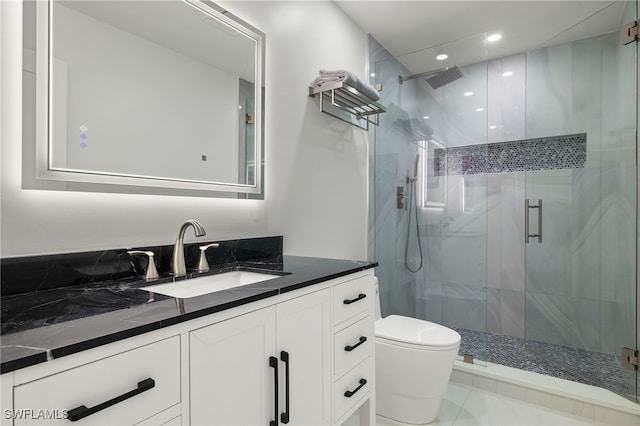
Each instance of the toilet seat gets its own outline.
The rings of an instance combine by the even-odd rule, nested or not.
[[[391,345],[407,347],[418,350],[424,350],[443,351],[447,350],[458,349],[462,337],[456,332],[442,325],[419,319],[395,315],[391,315],[384,318],[378,319],[375,323],[375,331],[376,339],[380,341]]]

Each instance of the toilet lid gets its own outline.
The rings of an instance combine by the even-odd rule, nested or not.
[[[375,321],[375,331],[376,337],[380,338],[408,344],[441,349],[455,347],[460,344],[461,337],[457,332],[442,325],[414,318],[395,315],[391,315]]]

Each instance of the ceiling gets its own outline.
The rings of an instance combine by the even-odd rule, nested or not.
[[[627,1],[600,1],[596,0],[548,1],[539,0],[517,1],[498,1],[416,0],[412,1],[390,0],[335,0],[336,4],[357,24],[366,32],[370,34],[414,74],[437,68],[432,58],[434,53],[456,51],[455,65],[463,65],[489,59],[503,57],[539,48],[615,31],[623,24],[622,19]],[[503,35],[502,39],[494,43],[486,43],[485,36],[497,32]]]

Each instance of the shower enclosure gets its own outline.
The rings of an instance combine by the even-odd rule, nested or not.
[[[369,50],[376,82],[383,85],[381,102],[388,108],[375,132],[372,148],[372,250],[377,261],[383,315],[402,314],[437,322],[456,329],[463,337],[460,354],[475,363],[493,362],[599,386],[637,400],[637,372],[624,366],[623,348],[637,349],[637,86],[637,44],[622,44],[619,31],[559,44],[502,58],[492,58],[485,34],[394,58],[372,39]],[[427,82],[435,70],[446,71],[455,66],[462,75],[446,79],[437,87]],[[637,19],[636,2],[628,2],[621,25]],[[440,63],[434,59],[439,53],[449,53],[449,62]],[[417,215],[409,202],[415,184]],[[414,168],[416,157],[420,159],[416,181]]]

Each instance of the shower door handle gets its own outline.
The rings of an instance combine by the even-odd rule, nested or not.
[[[540,198],[537,205],[530,205],[530,200],[526,198],[525,203],[525,243],[529,244],[529,238],[538,238],[538,243],[542,243],[542,201]],[[538,209],[538,228],[537,233],[533,234],[529,234],[529,215],[530,209]]]

